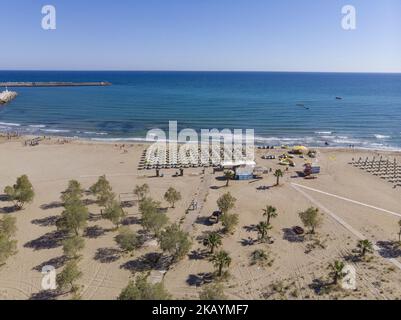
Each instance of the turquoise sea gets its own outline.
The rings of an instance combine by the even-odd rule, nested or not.
[[[208,129],[254,129],[257,142],[270,145],[303,143],[314,146],[324,146],[326,142],[331,146],[350,146],[383,149],[401,149],[401,74],[301,73],[237,72],[79,72],[0,71],[0,81],[110,81],[113,85],[109,87],[39,88],[16,88],[19,95],[14,101],[0,108],[0,130],[46,135],[76,136],[99,140],[117,140],[134,141],[143,139],[150,128],[167,128],[169,119],[178,121],[179,128]]]

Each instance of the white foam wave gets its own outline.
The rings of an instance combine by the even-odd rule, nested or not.
[[[391,136],[379,134],[374,134],[375,138],[378,139],[386,139],[391,138]]]
[[[22,125],[20,124],[16,123],[0,122],[0,125],[4,126],[19,127]]]

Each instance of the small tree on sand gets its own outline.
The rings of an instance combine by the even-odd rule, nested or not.
[[[216,232],[213,232],[209,234],[206,239],[206,246],[210,249],[210,253],[213,254],[214,254],[214,250],[222,245],[222,239],[220,235]]]
[[[305,227],[311,229],[308,231],[312,234],[316,233],[315,232],[315,229],[321,225],[322,221],[322,217],[320,213],[318,208],[309,207],[306,211],[304,211],[299,213],[299,216],[301,220]]]
[[[4,215],[2,219],[0,219],[0,234],[4,235],[9,238],[14,237],[16,233],[17,229],[16,224],[16,218],[8,215]]]
[[[24,208],[25,204],[30,203],[33,201],[35,195],[33,187],[27,176],[28,175],[23,175],[17,179],[16,184],[9,186],[5,187],[4,192],[19,210]]]
[[[224,228],[224,233],[229,234],[233,234],[239,222],[239,215],[237,214],[233,214],[225,213],[227,214],[223,214],[220,219]]]
[[[139,201],[140,201],[147,197],[150,192],[150,188],[149,188],[148,184],[145,184],[141,185],[137,185],[134,190],[133,193],[137,196]]]
[[[66,232],[70,234],[72,233],[78,236],[80,231],[86,226],[89,215],[87,208],[83,205],[81,201],[77,201],[67,205],[65,208],[56,224],[58,229],[58,230]]]
[[[229,185],[229,181],[233,179],[234,179],[235,175],[233,174],[235,173],[230,170],[228,170],[224,172],[224,177],[226,180],[226,187],[230,186]]]
[[[221,283],[212,283],[203,287],[203,288],[199,294],[199,299],[204,301],[209,300],[227,300],[227,297],[224,292],[224,289]]]
[[[263,216],[266,216],[267,218],[266,222],[268,223],[266,224],[270,224],[270,222],[271,218],[274,218],[278,216],[277,209],[274,207],[269,205],[264,209],[263,210]]]
[[[130,253],[132,254],[136,249],[140,247],[141,243],[141,241],[137,234],[132,230],[128,227],[123,227],[119,230],[119,234],[114,238],[116,242],[123,251],[123,252]]]
[[[77,264],[77,260],[70,260],[65,266],[61,273],[58,274],[56,278],[56,282],[59,290],[64,291],[68,290],[74,293],[75,293],[79,290],[79,286],[75,282],[80,279],[82,277],[82,273],[79,269]]]
[[[17,253],[16,246],[17,248],[17,241],[12,239],[15,235],[17,229],[16,226],[16,218],[9,216],[4,216],[0,221],[0,266],[4,264],[9,257]]]
[[[272,227],[269,223],[262,221],[256,227],[259,236],[259,240],[262,241],[266,241],[268,238],[268,231],[272,229]]]
[[[102,215],[105,218],[109,220],[118,228],[121,223],[122,223],[122,219],[126,216],[126,213],[121,206],[121,205],[118,201],[114,200],[107,204],[104,211]]]
[[[112,188],[108,180],[107,180],[105,175],[100,177],[99,177],[98,181],[93,185],[90,188],[90,192],[94,195],[96,196],[98,204],[102,207],[106,207],[106,205],[115,199],[115,195],[112,191]]]
[[[63,252],[65,256],[69,259],[77,259],[80,257],[79,253],[85,246],[85,242],[83,238],[79,236],[72,236],[63,241]]]
[[[172,187],[170,187],[164,195],[164,199],[170,204],[172,208],[175,208],[175,203],[181,200],[182,197],[180,192],[179,192],[175,189]]]
[[[344,262],[340,261],[336,261],[333,263],[329,264],[329,269],[330,271],[329,276],[332,280],[333,285],[337,285],[339,280],[341,280],[348,274],[344,272],[345,265]]]
[[[147,280],[147,275],[139,275],[134,281],[130,281],[127,287],[123,289],[121,293],[118,298],[120,300],[170,300],[171,296],[164,287],[163,283],[150,284]]]
[[[229,211],[235,207],[236,198],[234,198],[229,192],[224,194],[217,200],[217,205],[220,211],[224,214],[228,213]]]
[[[276,185],[277,187],[280,183],[280,178],[283,177],[283,173],[281,169],[277,169],[274,173],[274,175],[276,178]]]
[[[67,188],[63,193],[62,191],[61,199],[63,203],[63,206],[67,206],[73,202],[81,200],[84,192],[79,182],[75,180],[70,180]]]
[[[358,241],[357,247],[360,251],[360,255],[361,257],[365,257],[366,253],[372,253],[373,251],[373,245],[370,241],[366,239],[367,240],[362,240]]]
[[[229,265],[230,267],[232,261],[230,256],[228,252],[222,250],[222,251],[217,252],[212,256],[211,261],[216,269],[217,275],[219,277],[221,277],[223,273],[223,269],[225,268],[229,268]]]
[[[179,225],[173,223],[173,225],[166,227],[165,231],[161,232],[159,239],[160,243],[160,248],[164,251],[169,252],[173,257],[175,262],[181,259],[189,252],[192,245],[192,241],[191,240],[188,233],[181,230]]]
[[[166,214],[159,212],[160,203],[150,198],[146,198],[140,202],[139,210],[142,216],[141,223],[143,227],[146,231],[153,232],[157,236],[162,228],[168,223],[168,218]]]

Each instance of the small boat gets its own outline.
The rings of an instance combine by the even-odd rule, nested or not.
[[[336,100],[342,100],[343,98],[338,96],[337,95]]]

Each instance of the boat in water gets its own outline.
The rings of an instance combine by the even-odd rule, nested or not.
[[[8,91],[7,86],[6,89],[7,90],[0,92],[0,104],[4,104],[9,102],[16,98],[18,94],[17,93],[17,92],[12,91]]]

